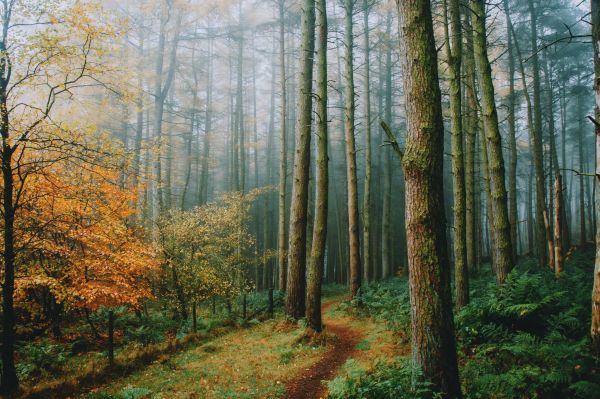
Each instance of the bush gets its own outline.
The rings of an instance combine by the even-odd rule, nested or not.
[[[509,275],[505,284],[501,288],[487,280],[488,286],[465,307],[456,316],[456,330],[463,366],[461,375],[467,398],[508,398],[521,397],[536,398],[555,397],[586,398],[599,397],[600,387],[596,361],[593,357],[587,334],[591,313],[589,295],[591,289],[592,253],[575,253],[567,263],[564,274],[558,279],[548,271],[539,269],[534,260],[525,260]]]
[[[143,325],[136,328],[131,328],[126,331],[127,340],[131,342],[137,342],[143,344],[152,344],[161,342],[165,340],[164,336],[161,332],[156,329],[146,325]]]
[[[418,372],[413,370],[406,359],[400,359],[390,364],[381,361],[377,362],[371,371],[365,371],[357,367],[353,361],[348,361],[345,366],[346,370],[346,377],[339,377],[328,383],[329,395],[330,399],[419,399],[442,397],[432,392],[428,383],[419,383],[414,386],[411,381],[414,373],[417,381],[419,379]]]
[[[21,378],[36,378],[44,376],[53,376],[58,374],[67,360],[65,349],[61,346],[56,344],[50,344],[42,342],[36,343],[29,343],[19,348],[18,352],[21,359],[16,363],[17,371]]]

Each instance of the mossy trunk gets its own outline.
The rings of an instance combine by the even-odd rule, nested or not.
[[[473,20],[473,43],[479,83],[482,100],[482,110],[490,178],[490,200],[492,204],[493,218],[489,218],[493,231],[494,243],[493,248],[497,281],[502,285],[514,264],[512,257],[512,248],[505,182],[505,172],[501,138],[498,121],[491,70],[491,65],[488,58],[487,51],[485,2],[481,0],[470,0]]]
[[[322,331],[321,308],[321,292],[326,246],[328,215],[328,184],[329,180],[328,165],[327,94],[327,34],[328,30],[325,0],[317,0],[318,49],[317,58],[317,94],[316,98],[317,118],[317,173],[315,211],[315,217],[307,286],[307,307],[306,311],[307,323],[310,328],[318,332]]]
[[[446,41],[446,50],[448,67],[451,123],[451,141],[453,188],[454,202],[453,206],[454,232],[454,261],[456,296],[456,305],[459,309],[468,304],[469,300],[468,268],[466,254],[466,237],[465,214],[466,210],[465,173],[463,147],[462,101],[461,78],[462,38],[459,4],[459,0],[447,0],[444,5],[444,29]]]
[[[306,276],[306,248],[310,154],[312,98],[313,57],[315,42],[314,34],[315,26],[315,0],[304,0],[302,16],[302,42],[300,56],[301,63],[300,67],[298,100],[297,109],[296,139],[291,203],[290,220],[286,307],[287,315],[298,320],[305,316]]]
[[[449,265],[443,190],[443,158],[444,128],[442,119],[441,96],[438,78],[437,54],[434,37],[430,2],[426,0],[397,0],[400,19],[400,29],[404,69],[404,90],[406,101],[407,129],[406,148],[402,163],[406,182],[406,218],[411,316],[412,360],[414,367],[422,371],[422,377],[431,383],[434,390],[442,392],[445,398],[461,398],[461,392],[458,374],[452,310]]]

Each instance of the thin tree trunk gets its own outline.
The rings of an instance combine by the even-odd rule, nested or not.
[[[450,103],[452,127],[452,164],[454,207],[453,211],[454,221],[454,260],[456,295],[456,305],[459,310],[469,303],[469,293],[468,266],[466,258],[465,203],[465,176],[463,150],[462,104],[461,81],[462,29],[460,18],[459,0],[444,0],[444,28],[446,43],[446,50],[450,82]],[[452,35],[448,32],[451,27]]]
[[[353,60],[353,22],[352,20],[355,0],[345,0],[345,41],[346,53],[345,78],[346,82],[345,89],[345,131],[347,162],[346,165],[347,176],[348,208],[348,226],[350,257],[349,258],[349,266],[351,289],[351,294],[353,298],[357,295],[361,285],[361,270],[359,228],[358,187],[356,165],[355,134],[355,106]]]
[[[278,286],[281,291],[285,291],[287,279],[286,254],[286,191],[287,169],[287,157],[286,122],[287,110],[285,60],[285,43],[284,20],[284,0],[279,0],[279,22],[280,58],[280,87],[281,93],[280,128],[280,149],[279,172],[279,191],[278,214],[278,243],[277,247],[278,259],[278,269],[279,273],[278,282]]]
[[[513,267],[512,250],[505,183],[504,164],[502,152],[502,146],[494,95],[494,88],[491,73],[491,66],[487,55],[486,22],[485,5],[483,0],[470,0],[473,18],[474,41],[474,49],[480,88],[482,96],[482,111],[490,174],[490,190],[493,214],[492,225],[494,232],[494,246],[496,266],[496,275],[498,283],[503,284],[507,275]]]
[[[370,75],[370,49],[369,26],[369,13],[370,9],[369,0],[363,0],[364,29],[365,33],[364,43],[365,61],[364,95],[365,99],[365,168],[363,214],[363,256],[364,260],[363,279],[367,283],[372,277],[371,234],[371,182],[372,178],[371,117]]]
[[[516,99],[515,88],[515,61],[513,51],[513,35],[509,27],[507,37],[507,52],[509,71],[509,92],[507,100],[507,107],[508,117],[507,115],[508,131],[507,140],[509,149],[510,159],[508,174],[508,192],[509,220],[511,231],[511,240],[512,244],[513,261],[516,262],[518,254],[518,236],[517,232],[518,222],[517,189],[517,156],[516,133],[515,108]],[[503,0],[506,17],[507,26],[511,27],[512,23],[510,17],[508,5],[508,0]]]

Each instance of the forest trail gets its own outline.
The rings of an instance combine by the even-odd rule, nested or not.
[[[321,382],[324,380],[330,380],[335,376],[337,371],[346,361],[359,351],[357,348],[358,343],[362,340],[363,336],[360,331],[350,325],[350,320],[346,317],[327,317],[329,309],[340,302],[336,300],[324,304],[322,308],[323,322],[327,333],[335,335],[336,338],[331,349],[327,351],[319,361],[296,377],[287,383],[287,388],[286,399],[318,399],[325,398],[327,393],[326,386]]]

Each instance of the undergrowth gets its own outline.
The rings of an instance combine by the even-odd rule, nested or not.
[[[590,297],[593,268],[593,252],[581,251],[570,255],[563,274],[558,279],[549,270],[540,270],[535,259],[525,259],[511,272],[504,286],[498,287],[491,272],[483,272],[471,282],[471,303],[456,313],[455,322],[462,387],[466,398],[600,398],[600,372],[598,359],[593,356],[588,336],[591,310]],[[371,371],[356,370],[334,380],[330,385],[330,397],[334,399],[349,398],[377,398],[432,397],[427,386],[413,389],[411,382],[412,372],[405,359],[389,364],[379,361]],[[370,316],[386,322],[391,329],[399,333],[401,340],[410,339],[408,328],[410,324],[408,289],[406,280],[394,279],[378,284],[372,284],[364,289],[358,301],[344,304],[344,309],[358,316]]]

